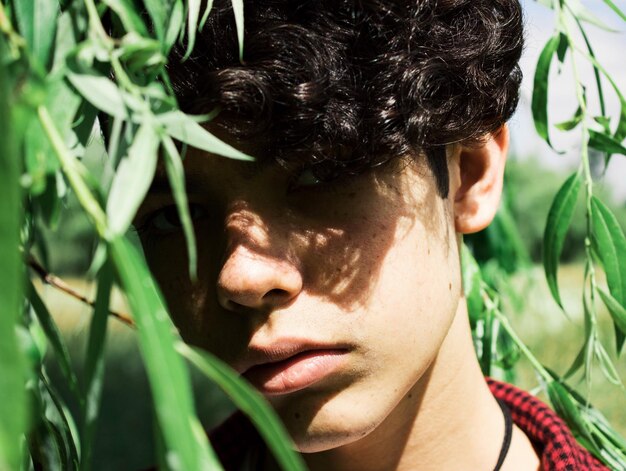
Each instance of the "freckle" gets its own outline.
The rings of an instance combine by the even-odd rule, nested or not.
[[[301,416],[300,413],[296,412],[294,415],[295,419],[300,419]]]
[[[409,399],[412,398],[412,393],[409,393],[408,396]]]
[[[429,256],[431,252],[429,248],[427,253]]]
[[[449,284],[449,290],[453,289],[452,288],[452,284],[450,282]]]

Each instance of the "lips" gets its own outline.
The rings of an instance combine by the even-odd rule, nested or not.
[[[305,341],[287,340],[264,346],[249,346],[247,361],[238,369],[243,372],[243,376],[265,395],[279,395],[291,393],[308,387],[325,379],[342,366],[346,359],[348,349],[342,346],[318,344]]]

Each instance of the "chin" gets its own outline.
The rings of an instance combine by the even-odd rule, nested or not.
[[[348,409],[336,407],[332,399],[320,407],[311,409],[307,412],[302,406],[298,407],[298,411],[292,410],[280,410],[279,413],[293,441],[295,449],[302,453],[318,453],[345,446],[365,437],[379,425],[383,418],[378,421],[366,414],[360,414],[352,407]]]

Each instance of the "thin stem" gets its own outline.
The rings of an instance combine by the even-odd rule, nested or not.
[[[37,108],[39,120],[55,152],[63,170],[81,205],[94,222],[97,231],[100,236],[106,240],[108,236],[106,217],[104,212],[86,184],[80,175],[75,158],[71,153],[65,144],[46,108],[42,105]]]
[[[98,13],[97,8],[92,0],[85,0],[85,4],[91,26],[95,28],[95,32],[97,33],[107,46],[112,47],[114,42],[112,40],[105,30],[103,26]]]
[[[44,267],[39,264],[34,258],[30,257],[28,261],[29,266],[40,278],[43,282],[65,293],[79,301],[92,307],[95,307],[95,301],[92,301],[76,291],[60,278],[46,271]],[[135,323],[129,316],[109,310],[109,315],[130,327],[135,329]]]
[[[517,334],[506,316],[502,313],[494,299],[489,295],[488,288],[484,287],[482,290],[486,308],[491,311],[498,320],[500,324],[511,338],[515,344],[530,362],[535,370],[539,373],[546,382],[553,381],[552,377]]]

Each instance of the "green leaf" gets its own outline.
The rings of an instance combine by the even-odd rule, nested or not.
[[[144,22],[138,13],[135,6],[132,4],[131,0],[103,0],[103,2],[115,12],[119,18],[125,30],[129,32],[134,32],[144,37],[148,37],[149,35]]]
[[[626,14],[611,0],[603,0],[603,2],[611,8],[622,20],[626,21]]]
[[[195,46],[196,34],[198,27],[199,15],[200,17],[201,0],[187,0],[187,49],[185,54],[183,58],[183,61],[188,59],[192,52]]]
[[[565,56],[569,48],[569,42],[567,41],[567,37],[564,33],[560,33],[560,40],[556,51],[558,60],[562,64],[565,58]]]
[[[563,308],[558,286],[557,273],[559,262],[564,240],[573,216],[574,210],[581,185],[581,181],[580,174],[577,172],[570,176],[558,191],[549,210],[543,241],[543,262],[548,284],[553,297],[560,307]]]
[[[173,111],[157,115],[157,121],[164,126],[167,133],[174,138],[197,149],[235,159],[244,160],[254,160],[253,158],[241,152],[212,135],[190,116],[178,111]]]
[[[169,51],[180,35],[184,30],[184,6],[182,0],[176,0],[171,11],[169,24],[166,33],[164,45],[165,51]]]
[[[213,5],[213,0],[207,0],[206,3],[205,9],[199,25],[199,29],[202,30],[207,21]]]
[[[70,82],[85,99],[98,109],[118,119],[128,119],[128,111],[122,95],[115,83],[105,76],[99,75],[68,73],[67,76]]]
[[[579,435],[586,436],[587,425],[575,401],[566,389],[558,381],[554,380],[547,384],[547,390],[550,401],[554,407],[557,414],[565,420],[575,436]]]
[[[169,11],[172,4],[172,0],[144,0],[144,3],[146,10],[151,18],[155,33],[160,42],[163,41],[167,27]]]
[[[47,394],[48,400],[46,406],[45,416],[49,421],[55,431],[58,447],[61,457],[62,464],[60,469],[77,469],[79,465],[80,446],[77,431],[71,415],[60,395],[52,385],[43,369],[40,375],[41,382]]]
[[[127,34],[123,37],[119,48],[120,58],[130,72],[136,73],[141,72],[145,74],[149,74],[158,73],[165,64],[166,60],[161,51],[161,45],[158,41],[144,38],[133,32]]]
[[[622,382],[617,371],[613,362],[610,358],[607,352],[603,346],[600,342],[595,342],[594,347],[596,357],[600,365],[604,375],[607,380],[614,385],[618,386],[622,386]]]
[[[22,190],[19,183],[22,172],[22,161],[15,137],[21,131],[13,127],[15,123],[9,103],[11,92],[6,67],[0,65],[0,186],[2,193],[0,200],[0,259],[2,263],[0,278],[0,304],[2,312],[0,316],[0,387],[2,398],[0,402],[0,469],[19,469],[20,459],[20,438],[27,426],[27,400],[24,387],[27,362],[23,352],[19,349],[16,328],[21,318],[25,275],[19,247],[23,208],[22,203]],[[0,63],[5,64],[5,37],[0,33]]]
[[[623,232],[617,220],[610,210],[598,198],[592,197],[592,221],[593,235],[592,240],[594,248],[602,263],[607,278],[607,282],[611,295],[610,300],[602,296],[614,320],[616,335],[616,350],[619,355],[626,339],[626,331],[620,321],[619,311],[613,306],[609,306],[607,301],[614,300],[622,307],[626,307],[626,240]]]
[[[156,413],[169,451],[167,455],[169,468],[179,470],[220,469],[219,464],[209,450],[206,436],[202,434],[200,425],[194,411],[192,394],[188,372],[181,358],[174,349],[175,329],[168,314],[160,292],[150,273],[136,249],[126,238],[117,237],[111,240],[109,248],[121,286],[125,294],[136,324],[140,349],[151,387]]]
[[[69,353],[62,338],[61,334],[55,322],[51,316],[46,306],[38,294],[33,284],[29,281],[28,284],[28,297],[35,313],[57,357],[61,371],[74,394],[79,398],[78,383],[71,365]]]
[[[556,124],[554,126],[561,130],[568,131],[573,129],[583,120],[583,115],[582,108],[579,106],[573,117],[569,120]]]
[[[156,169],[158,157],[157,153],[159,144],[158,134],[149,122],[140,126],[133,142],[128,151],[128,156],[122,160],[118,168],[111,187],[106,209],[111,234],[120,235],[126,232],[145,196],[153,179]]]
[[[183,165],[181,157],[175,144],[169,136],[163,136],[162,140],[165,153],[165,166],[169,181],[182,225],[186,241],[189,259],[189,267],[190,279],[194,282],[197,278],[197,253],[195,235],[189,211],[187,196],[185,189],[185,177]]]
[[[611,136],[591,130],[589,130],[589,146],[597,150],[611,154],[619,154],[626,155],[626,148],[618,141]]]
[[[242,64],[243,62],[244,33],[244,7],[243,0],[231,0],[233,11],[235,18],[239,48],[239,59]]]
[[[32,58],[36,60],[40,66],[46,68],[50,62],[56,31],[56,20],[59,13],[59,9],[58,0],[21,0],[13,3],[17,24],[22,36],[26,41],[28,50]]]
[[[588,9],[584,6],[580,0],[567,0],[567,6],[571,11],[574,17],[576,17],[579,21],[583,21],[590,24],[609,32],[618,32],[613,28],[612,28],[595,15]]]
[[[556,34],[548,40],[541,53],[538,61],[534,78],[534,83],[532,99],[532,113],[537,133],[551,146],[548,128],[549,125],[547,104],[548,102],[548,90],[550,66],[553,58],[562,39],[560,34]]]
[[[626,98],[621,92],[620,88],[603,66],[599,63],[593,54],[588,54],[584,52],[581,52],[589,62],[591,62],[595,69],[599,70],[607,79],[613,88],[620,102],[620,118],[613,136],[615,140],[621,143],[626,137]]]
[[[85,394],[85,407],[83,413],[83,419],[81,439],[83,446],[81,456],[81,470],[90,470],[92,446],[96,425],[98,420],[105,365],[104,348],[106,337],[110,298],[113,280],[113,275],[110,264],[104,263],[98,278],[98,288],[95,305],[90,327],[85,365],[86,377],[84,390]]]
[[[238,408],[242,410],[251,420],[272,451],[278,463],[282,469],[293,471],[305,471],[306,467],[300,455],[295,452],[290,444],[292,443],[284,427],[265,399],[234,371],[214,356],[197,348],[192,348],[180,341],[176,345],[176,349],[209,378],[222,388]]]
[[[612,318],[616,329],[616,349],[618,356],[621,352],[626,338],[626,309],[612,296],[603,289],[599,289],[598,291]]]
[[[607,277],[607,282],[611,294],[622,306],[626,307],[626,239],[622,230],[617,220],[610,210],[604,203],[594,196],[592,199],[592,217],[593,241],[597,252],[600,258]]]

